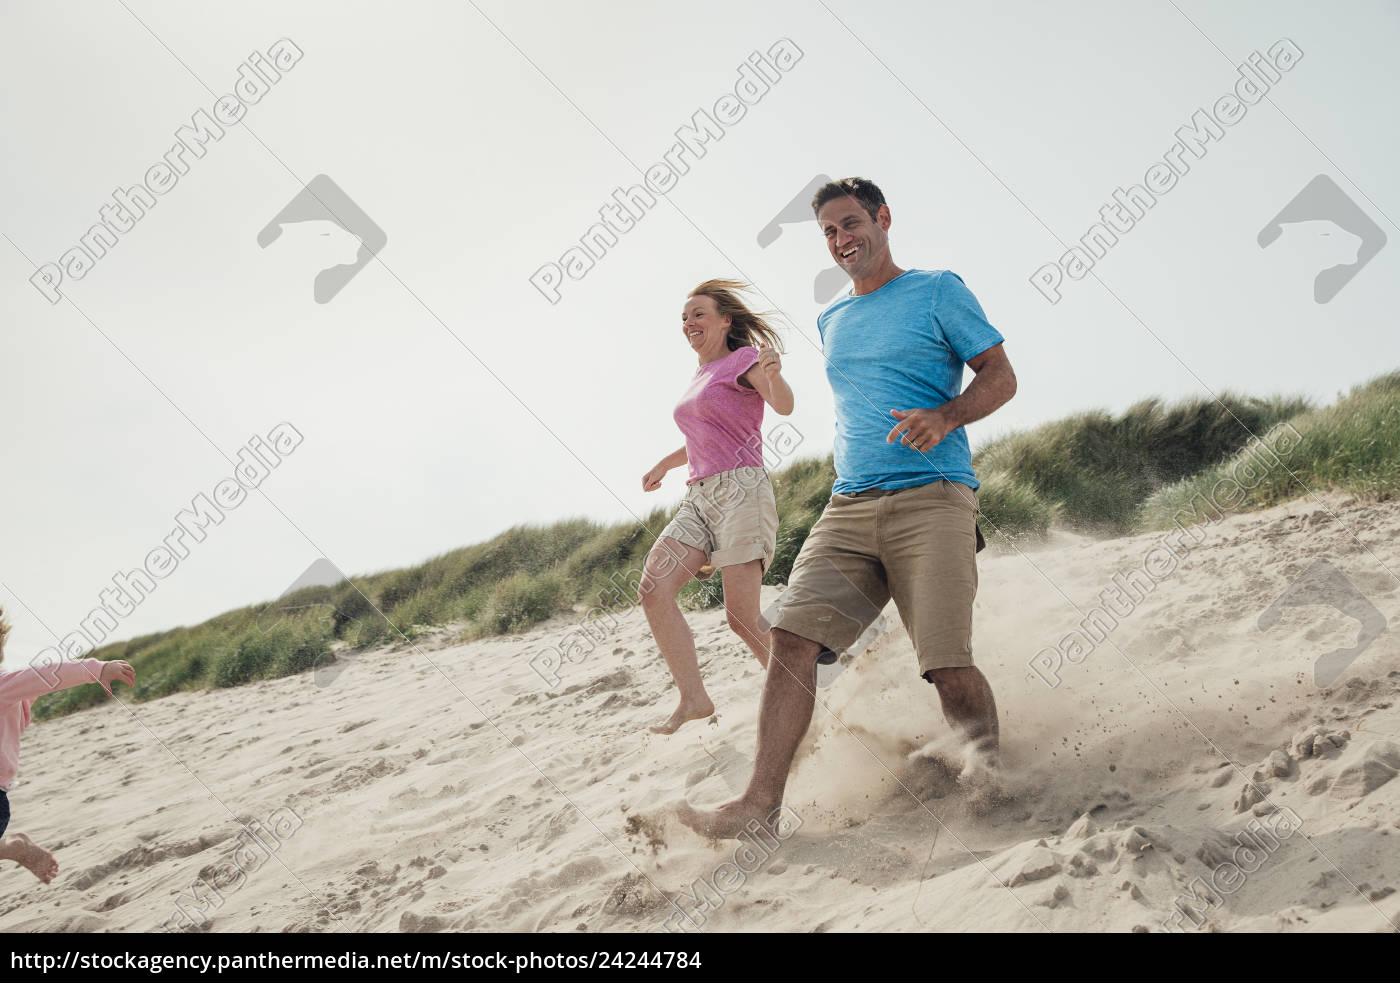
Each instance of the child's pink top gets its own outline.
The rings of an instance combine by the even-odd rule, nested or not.
[[[30,709],[37,698],[47,693],[99,680],[102,663],[99,659],[85,659],[44,666],[42,673],[34,668],[11,672],[0,672],[0,789],[7,789],[14,781],[18,768],[20,736],[30,723]]]
[[[689,471],[688,484],[737,467],[763,467],[761,431],[764,400],[756,390],[740,383],[739,378],[756,364],[759,351],[753,347],[742,347],[715,361],[699,366],[693,379],[674,411],[675,422],[685,436]]]

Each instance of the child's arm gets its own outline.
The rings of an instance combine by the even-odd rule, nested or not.
[[[112,660],[84,659],[73,661],[63,661],[53,665],[0,674],[0,705],[26,701],[31,702],[44,694],[88,683],[98,682],[108,694],[112,696],[111,683],[120,681],[134,686],[135,671],[126,661]]]

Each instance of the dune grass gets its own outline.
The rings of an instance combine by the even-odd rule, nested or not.
[[[1153,493],[1142,506],[1138,524],[1144,529],[1160,529],[1173,525],[1181,511],[1194,512],[1189,505],[1198,494],[1210,501],[1212,492],[1223,479],[1234,479],[1240,489],[1232,487],[1230,499],[1235,511],[1268,507],[1310,493],[1345,492],[1367,501],[1385,501],[1400,495],[1400,372],[1392,372],[1359,386],[1330,406],[1290,417],[1286,423],[1298,434],[1297,446],[1280,455],[1280,466],[1263,469],[1257,478],[1247,467],[1253,463],[1244,451],[1227,457]],[[1273,447],[1280,438],[1266,440]]]
[[[131,661],[139,675],[132,699],[141,701],[189,690],[222,687],[305,672],[337,651],[411,641],[429,627],[454,624],[465,638],[522,632],[558,614],[600,606],[614,611],[632,606],[644,558],[674,509],[662,506],[638,521],[604,524],[581,519],[514,527],[484,543],[459,548],[415,566],[373,574],[222,614],[204,623],[102,646],[93,656]],[[1285,463],[1311,490],[1345,490],[1375,501],[1400,493],[1400,371],[1358,387],[1334,405],[1316,411],[1299,398],[1258,399],[1233,395],[1171,404],[1147,399],[1117,416],[1095,410],[997,439],[974,456],[988,542],[1005,547],[1044,535],[1054,524],[1106,535],[1170,525],[1180,508],[1234,469],[1251,433],[1263,434],[1285,420],[1302,436]],[[785,584],[797,555],[830,496],[835,473],[829,457],[797,460],[772,476],[779,515],[778,545],[764,583]],[[1280,467],[1251,489],[1240,508],[1261,507],[1302,494],[1302,488]],[[52,717],[92,705],[104,696],[98,687],[86,686],[43,697],[35,706],[36,718]],[[719,576],[706,582],[692,581],[680,592],[685,606],[702,609],[723,603]]]
[[[1030,530],[1043,532],[1052,522],[1093,534],[1122,534],[1137,529],[1142,502],[1163,487],[1200,472],[1240,450],[1250,437],[1310,409],[1301,398],[1254,399],[1227,393],[1218,401],[1206,398],[1167,404],[1155,399],[1144,400],[1117,417],[1102,411],[1085,412],[991,442],[973,458],[984,488],[981,494],[990,525],[1000,526],[995,506],[1005,507],[1011,536]]]

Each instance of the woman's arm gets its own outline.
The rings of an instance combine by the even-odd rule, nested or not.
[[[791,388],[781,374],[781,361],[777,351],[760,343],[759,350],[759,360],[740,378],[743,382],[754,388],[777,413],[785,416],[792,413],[795,401]]]
[[[683,444],[679,449],[666,456],[643,477],[643,491],[653,491],[660,487],[662,478],[671,470],[688,462],[688,456],[686,448]]]

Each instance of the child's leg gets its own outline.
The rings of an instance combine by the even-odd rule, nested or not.
[[[13,860],[29,870],[43,883],[50,883],[58,871],[58,864],[53,855],[22,833],[11,833],[0,839],[0,860]]]
[[[708,558],[703,551],[663,535],[648,557],[639,591],[639,598],[658,646],[680,691],[680,704],[667,721],[649,729],[656,733],[671,734],[687,721],[711,716],[715,709],[705,689],[698,666],[693,636],[676,600],[678,592]]]
[[[763,575],[761,560],[755,559],[747,562],[724,567],[722,571],[725,607],[729,626],[749,647],[762,666],[766,669],[771,648],[771,627],[763,617],[760,604],[760,588]]]

